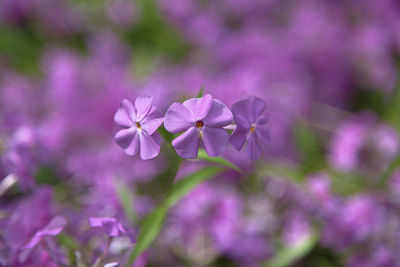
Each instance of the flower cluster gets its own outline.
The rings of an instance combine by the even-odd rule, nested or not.
[[[123,0],[74,1],[61,0],[0,0],[0,266],[124,266],[133,247],[140,247],[141,226],[169,192],[196,173],[209,168],[209,162],[217,162],[223,171],[200,185],[169,209],[157,239],[131,266],[269,266],[301,248],[310,248],[293,262],[286,261],[289,266],[334,266],[363,267],[400,266],[400,91],[399,80],[400,30],[400,0],[329,1],[311,0],[284,1],[246,0],[205,1],[155,0],[137,1]],[[268,129],[274,139],[268,146],[268,162],[250,163],[261,156],[269,140]],[[173,102],[195,96],[203,84],[211,96]],[[228,161],[243,172],[230,171]],[[207,160],[180,160],[197,156]],[[224,158],[205,158],[206,153]],[[113,140],[119,126],[121,130]]]
[[[160,135],[156,132],[163,122],[166,130],[171,133],[177,135],[172,141],[172,145],[179,156],[186,159],[197,159],[199,146],[202,145],[209,156],[214,157],[218,156],[223,152],[230,141],[233,147],[239,150],[246,146],[246,151],[250,159],[254,161],[260,158],[262,149],[269,143],[270,137],[266,119],[263,115],[265,108],[265,103],[262,99],[252,96],[245,100],[239,101],[232,106],[232,111],[220,100],[213,98],[209,93],[201,97],[189,99],[181,103],[173,103],[168,109],[164,117],[160,111],[153,104],[153,96],[139,96],[133,105],[127,98],[123,100],[114,117],[115,123],[124,128],[115,134],[115,139],[118,145],[122,147],[128,155],[140,154],[141,160],[152,159],[160,153]],[[226,129],[231,126],[235,128],[230,137]],[[236,125],[232,125],[233,120]]]

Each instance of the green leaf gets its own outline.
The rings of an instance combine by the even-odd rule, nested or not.
[[[293,264],[305,256],[314,248],[317,243],[318,239],[318,234],[312,234],[307,238],[295,245],[290,247],[286,247],[281,250],[271,259],[263,263],[263,267],[282,267],[289,266]]]
[[[324,157],[320,144],[317,137],[314,132],[311,128],[309,124],[302,120],[300,120],[295,124],[294,131],[294,136],[296,144],[300,151],[303,161],[303,172],[311,172],[317,169],[322,166]]]
[[[118,181],[115,185],[118,195],[120,201],[124,211],[125,215],[129,220],[132,223],[136,221],[136,216],[134,212],[133,207],[134,200],[130,190],[129,189],[122,181]]]
[[[204,181],[211,178],[223,169],[216,167],[207,167],[181,179],[175,183],[166,198],[165,201],[152,212],[143,220],[140,227],[136,245],[129,257],[126,267],[131,266],[135,259],[144,251],[149,248],[158,235],[162,227],[162,225],[169,209],[179,200],[199,184]]]
[[[75,257],[75,252],[79,249],[79,245],[77,241],[71,236],[63,232],[56,236],[58,243],[59,244],[65,248],[67,252],[67,255],[70,267],[71,266],[73,266],[76,260]]]
[[[386,109],[383,115],[383,118],[389,123],[393,126],[399,131],[400,131],[400,120],[399,116],[400,112],[400,84],[399,84],[388,99],[388,103],[386,105]]]
[[[200,90],[196,97],[199,98],[203,96],[204,92],[204,87],[203,85],[200,89]]]
[[[241,173],[242,171],[240,168],[231,162],[221,157],[212,157],[208,156],[204,149],[199,149],[197,159],[219,164],[226,167],[233,169]]]
[[[141,224],[140,230],[136,245],[135,245],[134,249],[129,257],[128,264],[127,262],[126,267],[131,266],[135,259],[144,251],[148,248],[158,235],[161,229],[164,220],[167,213],[168,209],[165,205],[161,205],[153,211],[145,218]]]
[[[175,203],[199,184],[208,179],[212,177],[222,170],[221,168],[217,167],[206,167],[186,177],[179,180],[174,184],[170,193],[167,197],[164,202],[168,208],[172,207]]]
[[[302,174],[300,170],[300,166],[296,164],[287,163],[283,161],[275,161],[268,163],[269,164],[263,163],[264,164],[258,166],[257,169],[256,173],[260,176],[275,176],[288,179],[288,180],[297,184],[301,183],[304,179],[304,175]]]
[[[174,137],[174,135],[170,133],[165,129],[164,125],[163,125],[157,130],[158,132],[164,139],[167,143],[170,143]]]

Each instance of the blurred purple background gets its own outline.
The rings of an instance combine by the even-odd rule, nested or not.
[[[201,88],[230,107],[236,102],[253,95],[265,100],[271,140],[260,160],[253,163],[241,152],[229,146],[222,156],[241,168],[243,173],[227,170],[197,187],[170,209],[161,232],[151,247],[136,260],[133,266],[313,266],[390,267],[400,266],[400,138],[400,88],[399,84],[400,50],[400,2],[395,0],[318,0],[282,1],[274,0],[135,0],[1,0],[0,5],[0,266],[100,266],[112,262],[124,263],[136,241],[139,222],[161,202],[171,184],[171,175],[176,171],[179,179],[212,163],[185,160],[177,171],[178,159],[166,140],[162,145],[161,153],[156,159],[144,161],[137,157],[128,157],[113,140],[117,129],[113,117],[123,97],[133,101],[138,95],[152,95],[156,106],[164,113],[172,103],[197,96]],[[88,219],[107,218],[101,227],[90,226]],[[51,221],[62,216],[66,223]]]

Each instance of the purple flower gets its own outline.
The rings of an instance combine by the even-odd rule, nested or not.
[[[183,104],[179,103],[175,103],[170,106],[166,113],[164,124],[166,129],[171,133],[176,134],[185,131],[184,133],[173,140],[172,144],[180,157],[190,159],[197,158],[199,143],[201,141],[208,155],[213,157],[221,154],[226,147],[229,139],[229,135],[223,127],[229,125],[232,120],[232,113],[221,101],[212,98],[211,94],[207,94],[199,98],[194,98],[184,101]]]
[[[126,230],[124,228],[115,218],[109,217],[91,217],[93,218],[89,218],[89,223],[91,227],[100,227],[104,229],[105,234],[111,237],[118,237],[124,234],[126,234]]]
[[[152,105],[153,101],[153,96],[139,96],[135,101],[134,105],[129,101],[125,99],[122,102],[114,117],[115,123],[120,126],[126,128],[119,131],[115,136],[116,141],[125,151],[129,155],[134,155],[138,154],[140,149],[140,156],[143,160],[155,158],[159,154],[160,148],[159,136],[156,131],[163,121],[163,115],[156,107]]]
[[[252,161],[257,160],[261,154],[260,147],[270,142],[270,134],[268,128],[266,127],[267,119],[261,116],[265,109],[265,102],[259,98],[252,96],[245,100],[239,101],[232,106],[232,111],[235,122],[237,126],[231,136],[230,141],[233,146],[238,150],[240,150],[246,145],[246,150],[249,157]]]
[[[396,156],[400,149],[399,137],[394,128],[381,122],[374,116],[367,113],[363,113],[352,116],[341,125],[332,139],[330,152],[328,153],[330,165],[341,172],[360,171],[369,175],[373,174],[377,174],[383,171]]]
[[[51,220],[44,228],[36,232],[32,238],[30,240],[23,248],[23,250],[19,256],[20,262],[24,262],[29,255],[32,250],[33,249],[47,236],[54,236],[59,234],[63,229],[66,223],[66,220],[61,216],[57,216]]]

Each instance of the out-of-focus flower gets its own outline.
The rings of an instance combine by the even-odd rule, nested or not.
[[[396,262],[395,256],[395,252],[385,244],[373,244],[372,248],[370,248],[368,252],[363,251],[356,254],[351,257],[350,258],[345,266],[352,267],[385,267],[398,266],[399,264],[398,259]]]
[[[265,109],[265,102],[259,98],[252,96],[245,100],[239,101],[232,106],[232,111],[235,122],[237,126],[230,138],[230,142],[237,150],[241,150],[246,144],[246,150],[249,157],[252,161],[257,160],[261,155],[260,147],[266,144],[270,141],[270,134],[268,128],[266,127],[267,121],[266,117],[261,116]]]
[[[21,127],[16,130],[14,134],[8,141],[8,146],[2,158],[3,163],[6,171],[14,174],[18,180],[20,187],[24,190],[31,189],[35,186],[34,174],[38,160],[38,153],[36,153],[39,147],[38,142],[38,138],[36,134],[32,128],[28,127]]]
[[[363,242],[380,234],[385,227],[385,223],[387,210],[374,196],[363,194],[365,195],[357,195],[346,200],[336,206],[336,211],[325,218],[326,222],[323,232],[322,239],[324,243],[332,246],[336,249],[341,250],[353,244]]]
[[[286,245],[291,246],[295,246],[303,241],[310,236],[311,232],[310,231],[310,226],[309,222],[304,214],[300,212],[292,212],[288,217],[284,226],[282,234],[283,235],[283,239]]]
[[[47,226],[46,226],[42,229],[36,232],[34,235],[27,244],[23,247],[23,251],[20,253],[19,258],[21,262],[24,262],[29,255],[32,250],[33,249],[45,238],[49,236],[54,236],[59,234],[63,229],[66,223],[66,220],[61,216],[57,216],[50,221]]]
[[[315,205],[318,209],[318,210],[324,214],[328,214],[334,211],[336,207],[336,199],[334,195],[331,190],[331,183],[330,179],[328,175],[324,174],[317,173],[310,176],[308,182],[308,191],[310,192],[313,202],[314,200]]]
[[[89,223],[91,227],[99,227],[103,229],[106,235],[110,237],[118,237],[124,234],[126,234],[126,231],[122,225],[115,218],[109,217],[91,217],[93,218],[89,218]]]
[[[400,149],[400,143],[398,135],[394,129],[389,126],[379,122],[373,117],[365,114],[361,114],[351,118],[342,125],[338,130],[332,141],[331,150],[329,157],[330,164],[338,170],[343,171],[347,171],[360,170],[365,172],[374,173],[384,170]]]
[[[390,190],[393,194],[395,198],[395,200],[400,201],[400,169],[397,169],[392,175],[389,182]]]
[[[226,147],[229,137],[227,131],[223,128],[231,123],[232,119],[232,113],[221,101],[212,98],[211,94],[207,94],[199,98],[194,98],[184,101],[183,104],[179,103],[175,103],[170,106],[166,113],[164,125],[169,132],[176,134],[185,131],[184,133],[173,140],[172,143],[178,155],[189,159],[196,158],[198,153],[199,143],[201,141],[208,155],[213,157],[221,154]]]
[[[132,1],[120,0],[109,0],[107,1],[106,10],[106,14],[109,19],[115,24],[116,24],[120,26],[127,26],[131,24],[134,20],[137,14],[136,15],[137,12],[136,7]]]
[[[21,251],[35,244],[38,239],[34,237],[44,237],[43,233],[49,229],[53,224],[49,223],[54,217],[52,210],[52,190],[48,187],[37,187],[34,194],[30,197],[21,201],[16,208],[13,209],[12,213],[3,226],[2,224],[2,237],[6,245],[8,252],[8,262],[15,262],[20,257]]]
[[[116,141],[125,151],[129,155],[134,155],[138,154],[140,149],[140,156],[143,160],[155,158],[160,153],[160,146],[159,137],[156,131],[163,121],[163,115],[156,107],[152,105],[153,101],[153,96],[140,96],[135,101],[134,105],[129,101],[125,99],[122,102],[114,117],[115,123],[120,126],[126,128],[119,131],[115,136]]]

